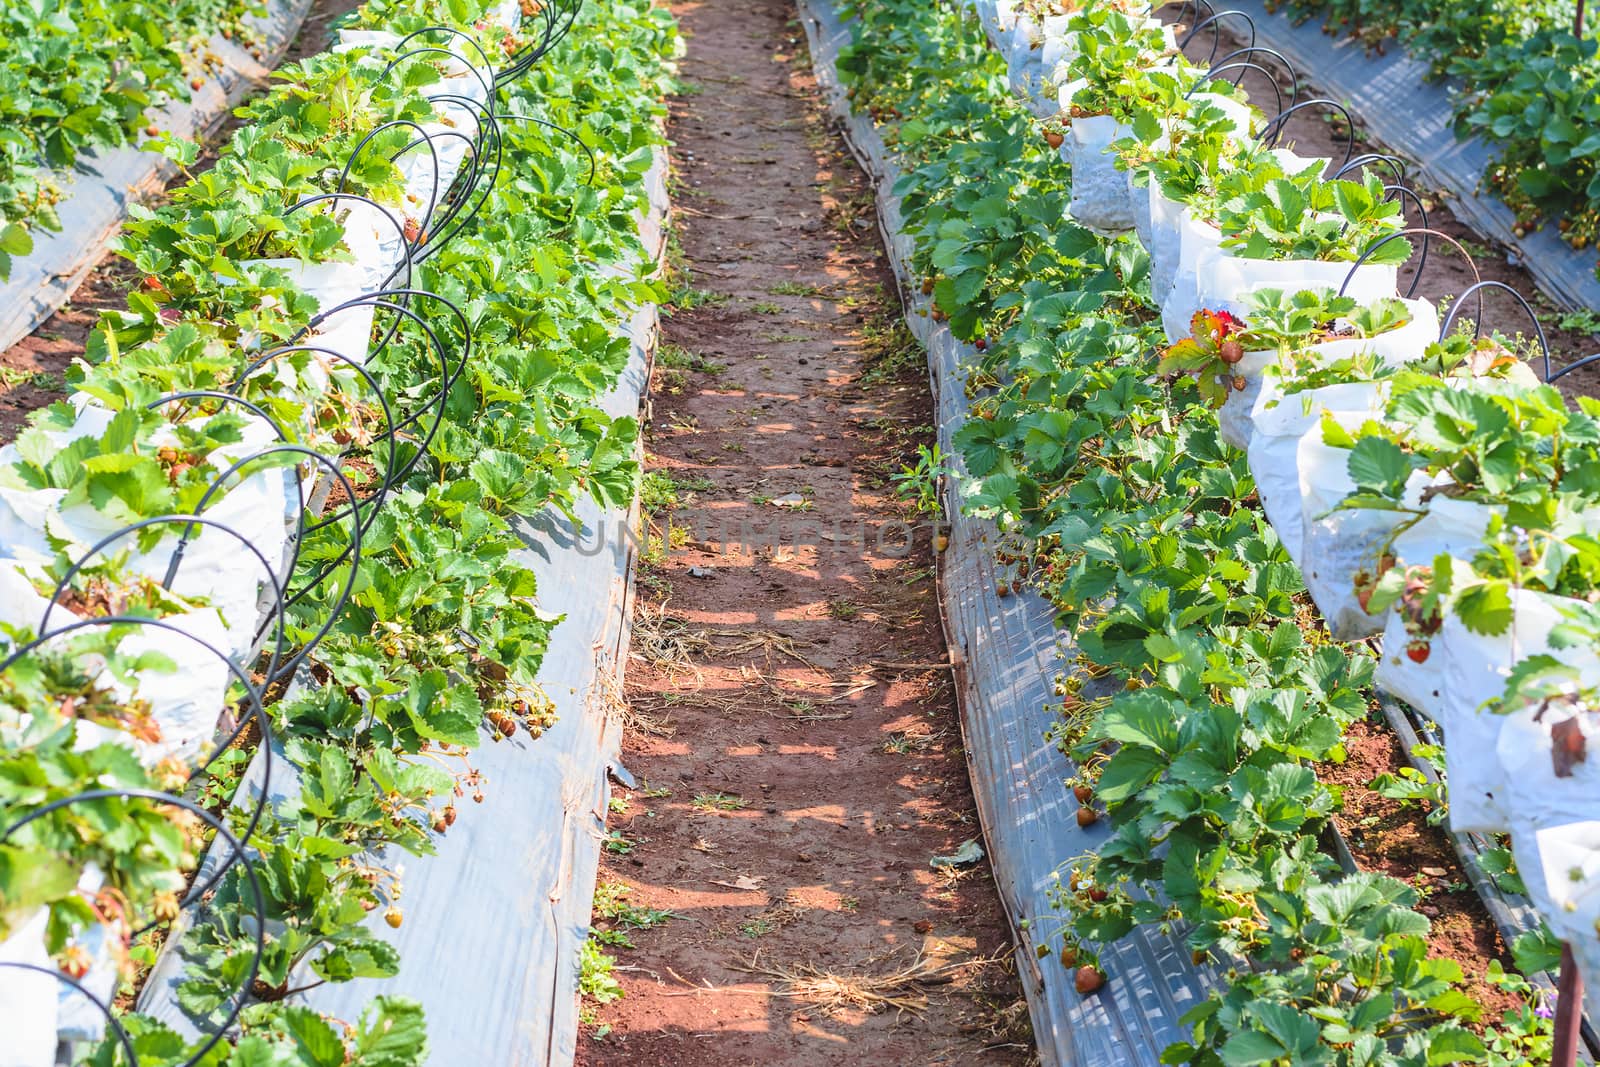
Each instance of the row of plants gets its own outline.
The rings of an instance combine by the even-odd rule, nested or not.
[[[180,0],[161,4],[136,0],[77,0],[73,2],[8,0],[0,6],[0,282],[8,277],[12,258],[32,252],[34,229],[57,231],[62,227],[56,208],[62,194],[55,172],[75,166],[83,153],[119,146],[159,131],[149,122],[152,112],[172,100],[185,100],[223,67],[223,59],[210,47],[218,37],[252,47],[259,32],[248,18],[266,12],[262,0]]]
[[[1428,65],[1434,76],[1452,78],[1459,89],[1454,98],[1457,135],[1477,138],[1499,149],[1496,162],[1483,177],[1484,185],[1496,191],[1516,213],[1520,230],[1552,223],[1576,250],[1591,246],[1600,235],[1600,140],[1592,133],[1600,116],[1600,38],[1579,18],[1574,0],[1538,0],[1530,4],[1462,2],[1458,0],[1411,0],[1386,4],[1357,0],[1280,0],[1268,9],[1281,7],[1299,19],[1322,18],[1329,33],[1354,35],[1370,48],[1380,49],[1397,40]]]
[[[1397,295],[1395,268],[1411,254],[1397,195],[1370,172],[1326,178],[1330,165],[1277,151],[1231,87],[1184,60],[1166,29],[1129,5],[976,5],[983,16],[901,0],[853,0],[854,40],[839,63],[854,108],[875,115],[904,172],[896,187],[932,314],[979,351],[968,381],[972,416],[960,432],[963,507],[996,520],[1013,541],[1001,557],[1049,598],[1079,657],[1059,679],[1057,743],[1075,759],[1079,824],[1110,821],[1110,837],[1090,854],[1062,858],[1056,924],[1034,917],[1085,994],[1107,981],[1097,950],[1140,926],[1176,929],[1226,983],[1185,1017],[1193,1038],[1166,1050],[1162,1062],[1214,1064],[1547,1063],[1551,1030],[1527,981],[1495,960],[1474,975],[1433,952],[1415,888],[1375,872],[1345,873],[1320,845],[1343,799],[1317,770],[1345,758],[1345,730],[1375,712],[1374,676],[1444,724],[1453,822],[1513,834],[1515,854],[1537,903],[1590,966],[1597,943],[1582,822],[1592,665],[1577,649],[1592,622],[1584,505],[1596,406],[1572,408],[1521,359],[1527,348]],[[1039,91],[1017,51],[1053,52],[1062,73],[1061,114],[1039,123],[1010,93],[1011,82]],[[1519,938],[1512,954],[1525,974],[1554,964],[1556,941],[1543,930]],[[1474,994],[1488,983],[1522,998],[1522,1007],[1492,1020]],[[1509,808],[1476,822],[1483,791]],[[1525,599],[1552,592],[1568,599],[1533,609]],[[1379,653],[1357,640],[1388,629]],[[1482,507],[1465,523],[1451,505]],[[1552,832],[1542,853],[1531,829]]]
[[[335,1024],[289,998],[306,986],[395,975],[400,960],[380,932],[405,920],[395,851],[425,855],[487,785],[470,761],[483,737],[538,736],[554,720],[536,676],[555,616],[539,607],[520,516],[632,498],[637,427],[598,406],[632,351],[624,327],[637,306],[659,299],[639,229],[676,39],[670,18],[643,0],[566,4],[469,0],[372,0],[342,23],[340,47],[282,70],[212,169],[190,176],[160,209],[135,211],[118,250],[143,276],[125,310],[106,314],[68,378],[72,396],[37,414],[0,463],[0,803],[0,972],[8,1030],[20,1043],[60,1010],[63,1036],[92,1040],[85,1063],[413,1064],[426,1058],[425,1022],[416,1003],[381,995],[356,1025]],[[176,998],[203,1037],[191,1040],[152,1016],[123,1012],[103,1041],[79,991],[134,996],[173,922],[198,902],[178,948],[187,967]],[[196,163],[192,143],[167,137],[161,147],[184,169]],[[248,771],[257,802],[229,803]]]

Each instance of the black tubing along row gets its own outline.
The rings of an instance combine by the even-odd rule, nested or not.
[[[586,11],[594,38],[562,49],[586,70],[540,67],[577,25],[583,0],[375,0],[350,20],[344,47],[290,71],[214,171],[194,179],[170,210],[135,212],[123,250],[148,274],[126,313],[101,323],[70,401],[47,409],[0,459],[0,944],[0,1030],[17,1063],[55,1063],[59,1039],[73,1061],[148,1067],[236,1062],[408,1063],[426,1055],[417,1006],[385,997],[342,1035],[310,1011],[285,1004],[291,971],[315,983],[394,973],[393,951],[359,925],[372,911],[399,925],[399,878],[359,863],[360,852],[391,843],[419,853],[455,819],[454,798],[483,786],[467,759],[485,719],[495,739],[549,725],[533,674],[551,619],[532,605],[532,574],[504,558],[520,545],[507,520],[590,493],[603,502],[628,499],[634,477],[629,420],[610,423],[585,403],[627,359],[605,322],[655,290],[633,269],[591,278],[596,265],[642,262],[633,220],[673,41],[669,19],[626,0]],[[123,1007],[122,996],[184,912],[195,917],[182,949],[195,965],[178,999],[202,1035],[193,1041]],[[272,790],[285,751],[299,778],[299,799],[275,805]],[[287,152],[262,142],[285,131],[307,131]],[[598,159],[588,106],[615,155]],[[248,798],[228,805],[253,758]],[[192,165],[193,146],[173,141],[168,152]]]
[[[1376,337],[1369,312],[1387,306],[1379,331],[1418,322],[1391,294],[1345,305],[1345,290],[1374,261],[1416,272],[1404,296],[1440,249],[1472,262],[1458,242],[1429,228],[1423,202],[1406,184],[1404,160],[1357,151],[1352,138],[1318,181],[1356,179],[1392,210],[1341,203],[1321,260],[1332,280],[1293,321],[1293,285],[1216,314],[1223,304],[1200,304],[1192,323],[1161,322],[1148,240],[1135,217],[1091,233],[1078,210],[1117,155],[1151,158],[1181,190],[1186,152],[1215,151],[1233,119],[1217,107],[1254,75],[1277,100],[1277,115],[1249,120],[1255,143],[1270,151],[1292,115],[1320,111],[1351,120],[1336,100],[1301,99],[1301,81],[1285,58],[1256,43],[1245,14],[1186,3],[1177,21],[1190,24],[1163,45],[1144,4],[974,3],[1002,60],[969,17],[904,0],[864,0],[847,6],[856,39],[839,64],[853,107],[869,110],[900,149],[905,173],[896,188],[914,240],[913,265],[956,336],[977,344],[970,385],[974,417],[960,433],[969,508],[995,516],[1017,541],[1001,557],[1031,576],[1076,637],[1081,656],[1062,680],[1058,743],[1077,760],[1081,825],[1112,815],[1111,837],[1093,852],[1062,859],[1059,924],[1062,960],[1077,971],[1080,992],[1105,982],[1094,950],[1135,925],[1177,923],[1188,929],[1197,964],[1210,957],[1229,967],[1227,986],[1188,1015],[1193,1042],[1167,1049],[1162,1061],[1223,1064],[1569,1062],[1582,1004],[1565,996],[1566,1025],[1551,1026],[1546,998],[1491,961],[1487,974],[1521,1009],[1491,1021],[1461,992],[1454,962],[1427,958],[1415,889],[1319,854],[1337,795],[1309,774],[1309,763],[1343,757],[1338,734],[1362,715],[1381,715],[1361,691],[1372,678],[1373,649],[1341,645],[1309,626],[1278,516],[1240,450],[1215,438],[1251,437],[1235,396],[1262,388],[1263,368],[1239,361],[1279,340],[1281,377],[1272,384],[1285,407],[1344,381],[1393,383],[1365,423],[1327,431],[1346,450],[1357,489],[1329,515],[1389,510],[1377,559],[1327,603],[1313,585],[1336,640],[1387,630],[1379,683],[1419,677],[1431,649],[1437,666],[1478,637],[1504,640],[1509,631],[1512,658],[1467,665],[1490,669],[1458,698],[1445,761],[1461,761],[1461,782],[1495,756],[1494,738],[1470,733],[1511,720],[1527,736],[1527,780],[1511,789],[1549,787],[1550,807],[1513,813],[1512,850],[1499,830],[1456,835],[1470,873],[1487,871],[1506,893],[1522,892],[1513,858],[1532,863],[1544,915],[1560,921],[1593,875],[1581,863],[1565,898],[1530,827],[1580,833],[1595,667],[1589,533],[1550,521],[1499,479],[1498,460],[1468,454],[1478,428],[1531,478],[1587,494],[1594,405],[1568,412],[1550,383],[1600,355],[1556,368],[1529,301],[1500,282],[1476,278],[1407,357],[1318,359],[1309,342],[1328,336]],[[1500,508],[1489,532],[1472,528],[1448,554],[1406,559],[1397,542],[1454,498]],[[1061,104],[1040,65],[1041,24],[1056,20],[1077,36],[1069,76],[1085,79]],[[1486,296],[1501,293],[1526,314],[1532,338],[1485,336]],[[1516,962],[1527,974],[1555,965],[1562,947],[1540,929],[1515,937]],[[1401,734],[1445,719],[1450,675],[1401,693],[1426,708]],[[1390,794],[1445,807],[1439,775],[1391,776]],[[1449,808],[1453,823],[1494,823],[1506,816],[1468,789]],[[1105,115],[1123,124],[1103,149],[1066,143]],[[1334,619],[1328,606],[1360,592],[1362,620]],[[1177,46],[1213,38],[1211,53],[1194,66],[1179,58]],[[1230,21],[1246,46],[1224,55],[1216,29]],[[1424,473],[1443,491],[1406,498],[1407,482]],[[1043,127],[1006,99],[1006,83],[1029,99]],[[1572,941],[1591,961],[1600,932],[1573,931]],[[1295,265],[1293,252],[1235,252]],[[1248,220],[1223,229],[1249,245]]]

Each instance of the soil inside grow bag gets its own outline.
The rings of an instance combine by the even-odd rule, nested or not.
[[[816,96],[802,32],[785,0],[676,4],[689,46],[671,122],[679,242],[675,299],[655,367],[644,501],[657,540],[641,555],[622,759],[638,786],[616,791],[594,915],[598,951],[612,957],[622,999],[587,1003],[579,1064],[1026,1063],[1031,1049],[1025,1002],[1013,972],[1008,928],[985,862],[932,867],[981,837],[969,786],[935,595],[933,531],[895,496],[892,478],[933,440],[924,355],[905,332],[876,229],[870,185],[844,154]],[[903,526],[917,527],[909,553]]]

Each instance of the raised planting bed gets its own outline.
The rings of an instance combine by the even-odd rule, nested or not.
[[[1505,789],[1480,733],[1503,725],[1531,744],[1540,789],[1561,793],[1562,759],[1540,771],[1536,709],[1508,703],[1506,719],[1478,713],[1528,647],[1498,645],[1527,592],[1472,555],[1482,528],[1467,528],[1456,583],[1432,547],[1379,536],[1370,576],[1360,578],[1353,522],[1373,505],[1352,494],[1370,475],[1336,431],[1274,424],[1277,396],[1355,383],[1375,402],[1363,419],[1384,418],[1388,384],[1423,391],[1445,371],[1464,388],[1561,406],[1560,396],[1511,354],[1467,336],[1435,346],[1457,317],[1396,300],[1395,258],[1370,251],[1402,225],[1383,180],[1333,182],[1293,157],[1275,156],[1270,199],[1236,188],[1214,216],[1227,251],[1184,267],[1193,292],[1175,297],[1157,213],[1139,214],[1140,185],[1102,155],[1117,140],[1183,166],[1187,143],[1272,135],[1272,126],[1233,107],[1231,88],[1179,63],[1169,31],[1109,7],[1019,29],[1016,9],[984,11],[1007,73],[1044,129],[994,94],[998,66],[972,24],[890,2],[865,6],[858,37],[817,16],[818,54],[839,53],[849,107],[879,117],[902,170],[886,214],[912,293],[933,297],[926,335],[936,368],[945,362],[941,329],[971,342],[956,408],[976,415],[950,437],[965,461],[956,492],[966,511],[1003,517],[999,564],[975,584],[958,556],[947,604],[955,646],[991,680],[964,688],[974,777],[1007,899],[1026,908],[1035,861],[1005,843],[1069,812],[1101,840],[1059,854],[1053,914],[1025,914],[1032,940],[1071,960],[1076,972],[1035,970],[1045,990],[1030,989],[1042,1050],[1062,1063],[1101,1053],[1139,1062],[1315,1062],[1352,1043],[1411,1062],[1530,1062],[1549,1055],[1550,1027],[1537,1013],[1545,996],[1509,969],[1508,945],[1462,952],[1440,910],[1417,892],[1459,891],[1419,869],[1414,887],[1387,876],[1337,835],[1342,732],[1383,714],[1366,696],[1374,663],[1362,646],[1330,643],[1316,608],[1343,641],[1391,628],[1378,680],[1407,692],[1408,664],[1461,657],[1453,625],[1489,639],[1467,656],[1474,678],[1407,694],[1445,724],[1445,755],[1458,788],[1449,812],[1456,830],[1511,831],[1515,858],[1541,871],[1532,897],[1584,955],[1582,923],[1563,902],[1581,900],[1585,879],[1556,880],[1539,851],[1542,828],[1582,835],[1563,810],[1506,826],[1482,815],[1475,791]],[[1054,642],[1018,623],[1031,613],[1011,598],[1022,581],[1042,590],[1073,638],[1054,684],[1050,738],[1074,757],[1055,771],[1079,795],[1040,793],[1019,808],[1005,797],[1051,773],[1038,750],[1014,739],[1029,715],[1010,706]],[[1226,971],[1216,991],[1185,977],[1202,1001],[1171,1045],[1168,982],[1209,958]],[[1337,287],[1361,257],[1357,301],[1309,292],[1297,327],[1261,288]],[[1053,116],[1041,60],[1053,45],[1071,68]],[[1514,946],[1518,964],[1532,973],[1552,964],[1549,941],[1528,933]],[[1269,444],[1309,441],[1293,495]],[[1436,807],[1444,798],[1392,774],[1385,797]],[[1154,936],[1180,936],[1196,958],[1126,951]],[[1438,444],[1417,444],[1440,479],[1450,465]],[[1250,361],[1284,329],[1286,356]],[[1341,346],[1379,351],[1345,372]],[[1470,855],[1459,887],[1490,882]],[[1486,489],[1460,467],[1452,477],[1479,500]],[[1382,371],[1385,344],[1408,369]],[[1058,144],[1067,172],[1034,139]],[[881,144],[856,120],[851,124],[862,143]],[[1290,176],[1306,205],[1290,210]],[[1586,626],[1576,598],[1560,607]],[[1436,523],[1448,507],[1417,508]],[[1216,102],[1191,102],[1197,84]]]
[[[28,239],[8,257],[7,271],[0,271],[0,351],[26,337],[61,307],[105,253],[127,215],[128,207],[159,191],[179,173],[178,166],[150,147],[154,134],[201,140],[216,131],[247,93],[261,88],[296,36],[314,0],[266,0],[264,14],[245,18],[245,33],[214,34],[203,51],[215,59],[197,67],[186,98],[175,98],[148,111],[131,143],[118,146],[89,146],[71,168],[47,171],[43,179],[55,187],[53,211],[62,221],[54,230],[27,221]]]
[[[251,120],[209,174],[133,225],[125,253],[147,276],[126,313],[95,333],[72,400],[44,413],[0,458],[0,580],[5,581],[5,660],[0,665],[0,738],[9,775],[0,793],[0,979],[16,1063],[86,1060],[108,1063],[423,1063],[431,1053],[424,1001],[440,1010],[435,1063],[522,1046],[535,1002],[547,1058],[571,1058],[576,931],[585,921],[597,843],[582,810],[605,801],[606,701],[622,650],[631,541],[623,536],[637,475],[637,409],[652,339],[664,202],[659,102],[676,45],[670,20],[641,3],[445,5],[415,0],[363,9],[331,54],[306,61],[250,109]],[[518,901],[535,886],[544,903],[527,917],[520,965],[505,953],[504,915],[473,909],[484,943],[469,953],[459,904],[466,887]],[[525,985],[494,1031],[482,1014],[488,958],[503,959]],[[402,973],[395,937],[454,946],[464,983],[440,984],[437,955]],[[340,1032],[323,1014],[335,1007],[356,1024]],[[392,989],[353,980],[400,977]]]

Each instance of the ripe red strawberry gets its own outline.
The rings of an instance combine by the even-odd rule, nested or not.
[[[1096,886],[1089,890],[1088,895],[1091,901],[1095,903],[1104,902],[1108,897],[1108,891],[1101,887]]]
[[[1053,130],[1047,130],[1044,135],[1044,139],[1052,149],[1059,149],[1064,142],[1064,137],[1061,132]]]
[[[1093,798],[1093,788],[1087,785],[1077,785],[1073,791],[1075,796],[1079,803],[1085,805],[1089,804]]]
[[[1235,339],[1231,338],[1222,342],[1219,348],[1219,356],[1225,363],[1235,364],[1243,360],[1244,352],[1242,344]]]
[[[1089,995],[1099,990],[1104,984],[1105,976],[1097,967],[1090,965],[1085,965],[1078,968],[1075,977],[1075,988],[1080,995]]]
[[[1418,664],[1424,663],[1429,657],[1432,648],[1428,642],[1420,641],[1411,641],[1406,648],[1406,654],[1411,661]]]
[[[1092,808],[1085,806],[1078,809],[1076,814],[1077,822],[1081,829],[1087,827],[1098,820],[1099,814]]]

